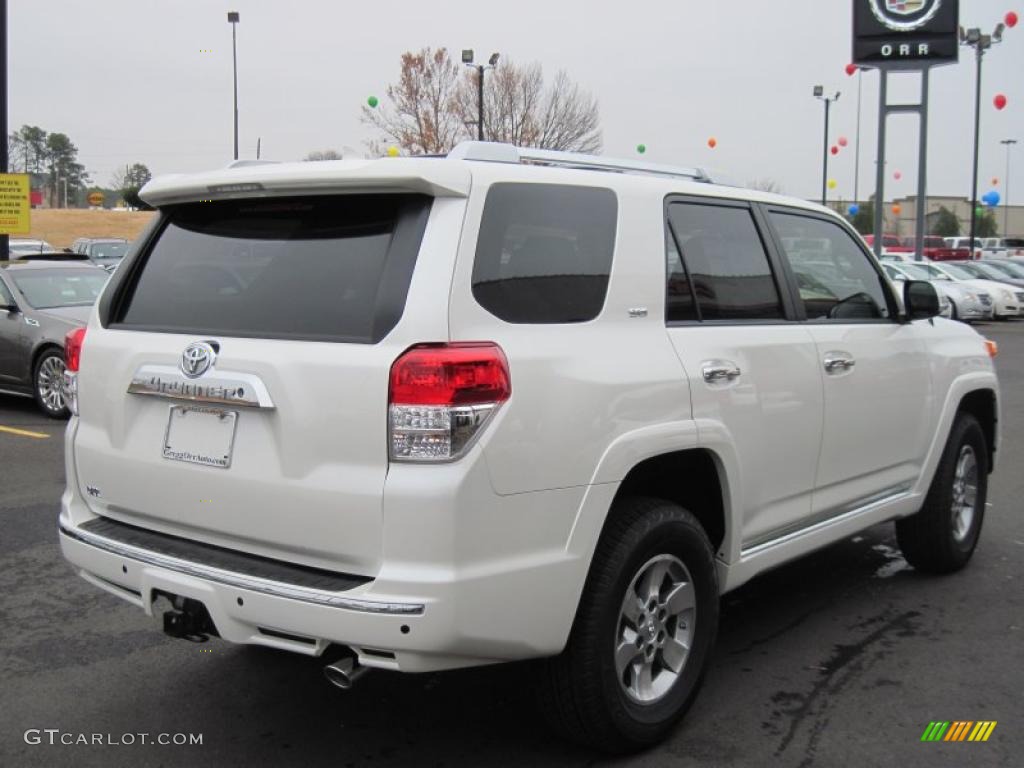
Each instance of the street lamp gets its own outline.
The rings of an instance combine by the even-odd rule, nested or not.
[[[227,12],[227,19],[232,27],[233,78],[234,100],[234,159],[238,160],[239,155],[238,120],[238,94],[237,71],[236,31],[240,18],[240,14],[236,11]]]
[[[813,89],[813,95],[824,102],[825,108],[824,133],[823,165],[822,188],[822,205],[827,205],[827,186],[828,166],[829,144],[829,116],[831,103],[839,100],[841,93],[837,91],[833,96],[828,96],[824,94],[824,87],[820,85],[815,85]]]
[[[1002,42],[1002,34],[1005,28],[1005,24],[1000,22],[995,28],[991,35],[982,33],[979,28],[966,29],[959,27],[959,40],[961,45],[974,48],[976,55],[976,79],[975,114],[971,209],[969,245],[973,256],[975,249],[975,241],[977,221],[977,205],[980,126],[980,115],[983,55],[993,44]]]
[[[462,49],[462,63],[477,70],[478,74],[478,119],[477,123],[478,131],[478,141],[484,141],[484,71],[487,69],[495,69],[500,55],[496,52],[492,54],[486,66],[474,64],[474,53],[473,49]]]
[[[1010,185],[1010,148],[1019,142],[1014,139],[1005,139],[1000,141],[1006,148],[1006,170],[1005,175],[1004,216],[1003,237],[1009,236],[1008,227],[1008,218]]]

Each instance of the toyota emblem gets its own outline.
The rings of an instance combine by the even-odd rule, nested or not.
[[[210,343],[204,342],[194,342],[187,347],[182,354],[180,365],[181,370],[187,377],[194,378],[201,376],[213,366],[216,358],[216,351]]]

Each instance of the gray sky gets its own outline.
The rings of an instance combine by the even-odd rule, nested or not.
[[[789,194],[812,198],[820,193],[823,107],[810,93],[816,82],[843,93],[833,112],[831,139],[845,135],[851,144],[832,163],[837,196],[849,200],[853,192],[857,81],[843,72],[850,58],[850,0],[597,0],[518,0],[514,3],[459,0],[367,2],[332,0],[9,0],[10,127],[27,123],[68,134],[80,149],[80,157],[95,181],[106,186],[115,167],[142,161],[156,174],[199,170],[224,165],[232,152],[231,33],[225,11],[239,10],[240,156],[254,158],[257,137],[262,137],[264,158],[297,159],[314,149],[353,147],[361,154],[371,129],[359,122],[360,106],[397,77],[400,53],[426,45],[476,48],[478,59],[496,51],[519,62],[540,61],[550,75],[561,68],[599,98],[606,155],[634,157],[637,143],[647,144],[645,160],[719,168],[740,182],[771,177]],[[981,195],[995,176],[1004,194],[1005,150],[998,140],[1017,137],[1011,200],[1024,203],[1024,22],[986,56],[982,101]],[[974,77],[973,52],[965,49],[958,64],[933,71],[929,176],[931,194],[969,195]],[[916,117],[902,116],[891,119],[886,196],[912,194],[916,188]],[[873,189],[878,74],[863,75],[861,197]],[[990,30],[1015,4],[1009,0],[961,0],[961,24]],[[890,89],[895,100],[916,98],[916,75]],[[998,113],[991,104],[996,92],[1006,93],[1010,106]],[[705,145],[711,135],[719,142],[715,151]]]

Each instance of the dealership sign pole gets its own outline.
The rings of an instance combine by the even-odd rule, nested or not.
[[[929,99],[929,69],[933,66],[954,63],[958,60],[959,0],[853,0],[853,63],[863,67],[878,69],[880,74],[877,161],[874,218],[874,252],[880,258],[882,249],[887,117],[895,113],[916,113],[920,118],[915,249],[915,259],[922,259],[925,219],[928,103]],[[888,100],[888,75],[894,72],[919,71],[921,75],[921,97],[919,103],[889,105]]]

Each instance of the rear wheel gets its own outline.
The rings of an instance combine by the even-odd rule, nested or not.
[[[653,744],[664,738],[693,702],[698,691],[717,630],[719,606],[718,586],[712,546],[696,517],[674,504],[657,499],[633,498],[617,503],[595,553],[566,651],[547,662],[540,693],[541,707],[551,724],[572,739],[610,752],[627,753]]]
[[[36,402],[41,411],[49,417],[57,419],[67,418],[69,413],[66,403],[64,384],[65,367],[62,350],[55,348],[50,348],[42,353],[36,363],[33,380],[34,384],[33,389]]]
[[[972,415],[962,413],[957,417],[922,509],[916,515],[896,521],[897,540],[907,561],[920,571],[934,573],[949,573],[963,568],[971,558],[981,531],[987,494],[988,454],[984,434],[979,423]]]

